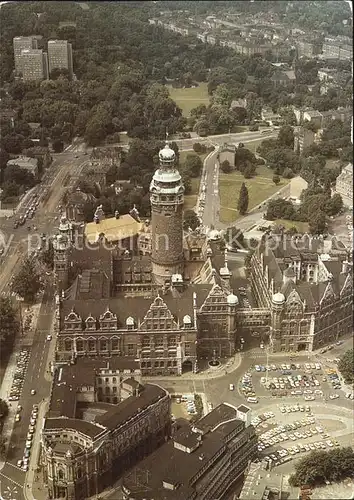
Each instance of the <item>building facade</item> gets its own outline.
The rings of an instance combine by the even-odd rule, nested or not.
[[[37,81],[49,78],[48,77],[48,63],[47,54],[41,49],[22,49],[19,57],[20,61],[19,63],[20,73],[24,81]]]
[[[225,403],[220,405],[193,425],[181,419],[175,421],[171,439],[163,445],[131,471],[123,477],[122,486],[123,499],[128,500],[153,500],[159,498],[166,498],[180,500],[205,500],[223,498],[232,486],[240,477],[257,453],[257,438],[254,427],[250,423],[250,409],[242,405],[237,408]]]
[[[264,242],[252,256],[250,270],[251,286],[258,305],[267,308],[270,312],[269,346],[273,352],[312,351],[335,341],[342,336],[350,334],[352,327],[352,265],[347,261],[348,251],[333,239],[332,248],[323,248],[323,241],[307,237],[302,239],[282,238],[272,237],[270,241]]]
[[[127,360],[121,360],[120,365],[124,367],[120,378],[120,396],[118,404],[103,403],[99,401],[99,388],[96,384],[100,379],[94,372],[97,368],[104,379],[112,371],[118,372],[112,366],[100,367],[96,364],[65,367],[56,372],[52,390],[50,407],[45,419],[41,435],[41,460],[49,499],[62,498],[73,500],[85,499],[98,494],[106,488],[110,487],[122,473],[164,443],[170,433],[171,426],[170,415],[170,398],[167,392],[158,386],[150,384],[143,386],[133,378],[128,378]]]
[[[54,69],[66,69],[70,78],[72,78],[73,74],[73,68],[72,45],[66,40],[49,40],[48,43],[48,58],[49,70],[50,74]]]
[[[338,177],[337,176],[336,183],[335,192],[341,195],[344,205],[349,208],[353,208],[353,166],[350,162],[346,167],[344,167],[342,171]]]
[[[15,72],[19,75],[22,71],[22,65],[21,67],[22,60],[21,58],[22,50],[30,50],[37,49],[37,40],[32,35],[28,37],[17,37],[13,38],[14,61],[15,65]]]

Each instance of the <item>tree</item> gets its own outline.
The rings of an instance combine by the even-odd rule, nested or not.
[[[232,169],[230,162],[226,159],[221,163],[220,167],[223,173],[230,173]]]
[[[53,147],[54,152],[59,153],[63,151],[64,147],[63,141],[59,139],[55,139],[52,144],[52,149]]]
[[[5,457],[6,459],[6,438],[4,436],[0,435],[0,457],[4,459]]]
[[[318,486],[330,482],[336,482],[348,477],[352,477],[354,468],[354,453],[352,447],[344,447],[326,451],[314,451],[295,464],[295,473],[289,479],[290,486],[299,486],[303,485]]]
[[[248,190],[244,182],[243,182],[240,189],[239,197],[237,207],[241,215],[245,215],[247,211],[249,202],[249,199]]]
[[[280,176],[275,174],[272,179],[274,184],[277,185],[280,183]]]
[[[342,355],[338,364],[338,368],[340,372],[344,378],[346,382],[347,383],[352,384],[354,381],[354,350],[350,349]]]
[[[6,297],[0,297],[0,341],[2,347],[0,351],[0,356],[5,355],[9,350],[12,346],[15,339],[15,336],[18,331],[19,325],[17,313],[10,298]]]
[[[7,416],[9,411],[8,405],[6,401],[2,399],[0,399],[0,420],[4,420]]]
[[[282,175],[283,175],[283,178],[288,179],[290,179],[294,177],[294,172],[289,168],[285,168],[285,169]]]
[[[188,172],[189,172],[191,177],[198,177],[201,173],[201,172],[203,165],[202,161],[200,157],[194,154],[188,154],[186,158],[186,160],[184,164],[184,169]]]
[[[39,273],[36,268],[35,263],[33,259],[27,258],[24,262],[18,274],[14,277],[12,287],[12,291],[14,292],[24,299],[27,303],[33,303],[37,295],[43,288],[42,280]]]
[[[289,126],[290,125],[286,125],[282,127],[279,129],[278,140],[279,145],[286,148],[291,148],[291,150],[294,146],[294,132],[293,127]]]
[[[249,179],[251,178],[255,175],[256,169],[256,165],[249,162],[244,171],[244,177],[245,179]]]
[[[326,230],[327,226],[326,218],[326,214],[322,211],[319,208],[309,219],[309,230],[311,234],[324,234]]]
[[[293,220],[295,216],[295,210],[291,202],[280,198],[281,199],[277,199],[269,201],[267,208],[266,217],[265,215],[266,220],[274,220],[283,218],[289,220]]]
[[[328,201],[325,207],[326,214],[330,216],[334,216],[340,213],[343,208],[343,201],[341,196],[339,193],[335,193],[332,198]]]
[[[200,220],[196,214],[193,210],[186,210],[184,214],[184,219],[183,226],[186,231],[190,228],[193,230],[200,226]]]

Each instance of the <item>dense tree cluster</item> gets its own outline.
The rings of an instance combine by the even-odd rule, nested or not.
[[[343,202],[341,197],[337,192],[333,196],[320,186],[311,186],[302,193],[300,207],[296,207],[291,201],[280,199],[271,200],[267,206],[267,211],[265,217],[268,220],[284,219],[298,221],[308,222],[310,232],[314,234],[322,234],[326,232],[327,225],[327,217],[338,215],[343,208]]]
[[[352,384],[354,381],[354,350],[352,348],[342,355],[338,364],[338,368],[347,383]]]
[[[10,298],[6,297],[0,297],[0,340],[1,344],[0,355],[1,359],[5,358],[11,350],[14,343],[15,337],[17,333],[19,328],[19,324],[17,312]]]
[[[43,290],[43,281],[41,278],[41,274],[37,268],[36,263],[33,259],[27,258],[22,265],[18,273],[14,278],[12,284],[12,291],[18,295],[22,298],[28,303],[33,303],[35,300],[39,292]]]
[[[290,486],[300,486],[304,485],[315,486],[320,486],[330,482],[336,482],[348,477],[353,477],[354,473],[354,453],[352,447],[346,447],[325,451],[313,451],[308,455],[295,464],[295,473],[289,479]]]
[[[151,140],[133,139],[130,145],[129,152],[121,151],[120,163],[112,166],[106,177],[109,178],[108,187],[100,190],[90,178],[90,172],[86,173],[84,178],[80,178],[78,186],[82,192],[94,195],[95,199],[87,202],[84,208],[85,220],[90,223],[93,219],[93,214],[98,204],[102,204],[106,216],[113,216],[116,209],[120,213],[128,213],[135,204],[141,216],[147,218],[150,214],[149,188],[152,176],[158,164],[158,152],[163,146],[163,141]],[[175,142],[171,142],[171,148],[176,152],[176,162],[181,174],[185,189],[185,194],[191,194],[191,179],[200,175],[202,167],[202,159],[195,153],[188,154],[183,162],[180,162],[178,146]],[[123,184],[118,195],[112,185],[117,181],[131,181]]]

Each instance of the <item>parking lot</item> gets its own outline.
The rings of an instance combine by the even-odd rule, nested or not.
[[[337,426],[333,426],[331,421],[316,417],[311,406],[295,404],[297,405],[281,405],[274,411],[265,412],[254,418],[252,422],[256,429],[259,439],[258,444],[259,458],[265,462],[265,466],[270,469],[290,461],[296,458],[300,458],[305,453],[316,450],[325,450],[340,446],[340,442],[335,438],[330,435],[334,433],[349,434],[353,431],[347,428],[339,422]],[[280,413],[287,413],[286,422],[278,425],[276,421],[278,418],[282,420]]]
[[[248,403],[257,404],[262,397],[269,398],[290,397],[303,400],[307,402],[318,400],[338,399],[344,395],[338,390],[343,388],[340,376],[335,368],[327,368],[320,363],[305,363],[273,364],[265,366],[261,365],[255,365],[253,369],[244,374],[239,383],[239,391],[246,399]],[[348,392],[345,397],[352,399],[354,394]]]

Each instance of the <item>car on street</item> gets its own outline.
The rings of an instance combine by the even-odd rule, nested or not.
[[[21,416],[18,412],[15,417],[15,422],[19,422],[21,420]]]
[[[47,341],[51,341],[52,340],[52,336],[51,335],[47,335]]]
[[[229,390],[232,391],[234,390],[234,384],[229,384]]]
[[[31,391],[31,395],[35,395],[36,393],[35,389],[32,389]]]

